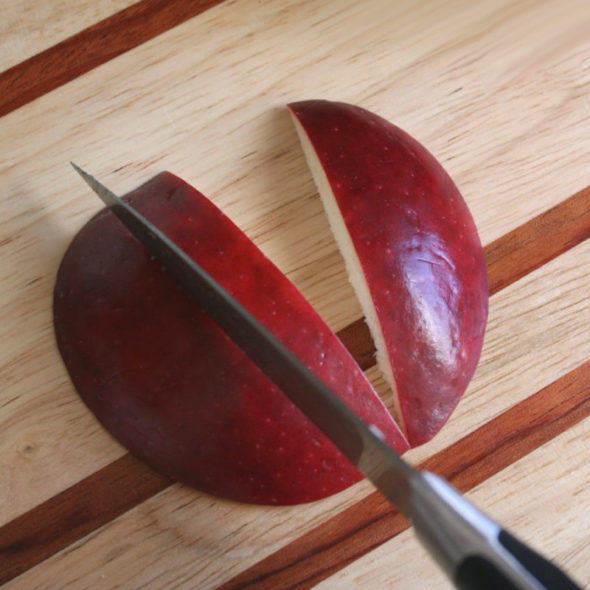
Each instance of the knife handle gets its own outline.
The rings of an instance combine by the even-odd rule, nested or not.
[[[460,590],[582,590],[563,571],[510,534],[494,521],[478,509],[442,478],[428,472],[421,472],[412,480],[412,509],[411,520],[418,538]]]
[[[505,530],[501,530],[498,539],[503,548],[546,590],[582,590],[563,571],[550,561],[534,551]],[[468,557],[461,562],[456,571],[454,582],[459,590],[495,590],[499,589],[512,590],[521,590],[522,586],[514,583],[499,570],[493,562],[483,557],[475,555]]]

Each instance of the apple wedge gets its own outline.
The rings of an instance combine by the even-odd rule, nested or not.
[[[488,308],[488,283],[484,253],[471,215],[455,184],[437,161],[424,147],[402,130],[369,111],[348,104],[318,100],[290,103],[289,108],[334,234],[345,260],[350,280],[357,294],[376,345],[378,365],[392,388],[397,402],[397,418],[412,447],[430,440],[448,419],[472,377],[481,353]]]
[[[91,219],[73,240],[60,265],[54,296],[54,321],[58,346],[77,391],[98,419],[124,446],[168,476],[216,496],[257,504],[294,504],[316,500],[342,490],[362,477],[324,435],[285,397],[175,282],[108,210]],[[163,172],[125,197],[201,265],[366,421],[380,429],[388,443],[402,453],[409,447],[393,419],[354,360],[301,294],[243,233],[203,195],[173,175]]]

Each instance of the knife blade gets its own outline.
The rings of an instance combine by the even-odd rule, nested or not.
[[[180,285],[192,295],[202,308],[307,417],[312,420],[341,451],[412,524],[420,541],[459,589],[496,588],[531,590],[579,588],[563,571],[521,542],[476,508],[440,477],[428,472],[422,472],[412,467],[384,442],[377,427],[363,422],[346,404],[279,341],[245,308],[226,291],[201,267],[154,225],[129,204],[75,164],[71,163],[74,168],[104,203]]]

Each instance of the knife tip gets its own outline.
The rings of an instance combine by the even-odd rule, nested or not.
[[[75,162],[71,161],[70,160],[70,164],[80,175],[83,171],[82,170]]]
[[[71,165],[74,169],[83,179],[88,184],[94,189],[93,185],[97,182],[96,181],[93,177],[80,167],[74,162],[70,161]]]

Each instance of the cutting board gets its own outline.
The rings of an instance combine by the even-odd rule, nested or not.
[[[284,104],[309,97],[352,102],[380,114],[418,138],[443,164],[462,190],[485,245],[491,284],[490,317],[481,361],[472,383],[450,421],[431,442],[406,454],[409,461],[444,475],[476,503],[562,566],[582,583],[590,583],[590,417],[590,167],[590,4],[583,0],[313,1],[268,0],[103,2],[56,0],[50,12],[40,0],[3,4],[0,67],[1,280],[0,297],[0,581],[8,588],[375,588],[436,589],[449,586],[404,521],[365,481],[320,502],[288,508],[255,507],[219,500],[171,482],[132,457],[103,430],[76,395],[56,349],[51,318],[52,292],[58,263],[74,234],[101,206],[67,164],[72,159],[122,194],[165,169],[179,175],[211,198],[285,272],[357,357],[387,404],[392,397],[373,364],[372,345]]]

